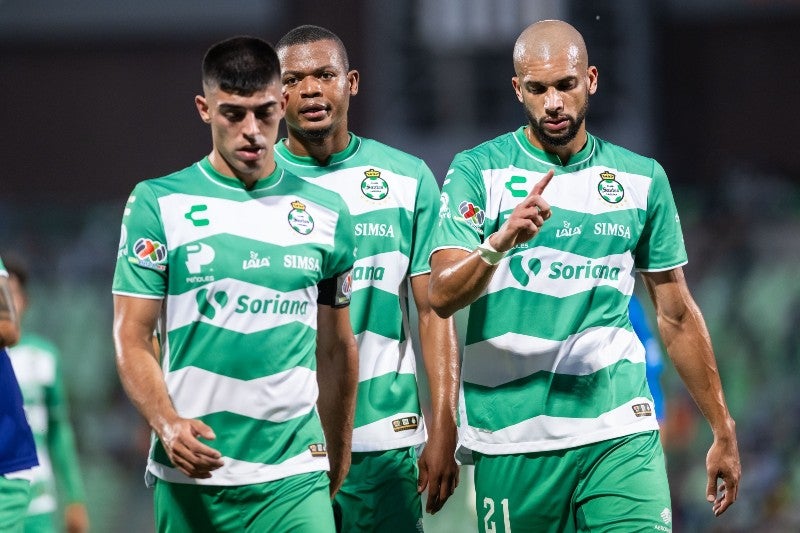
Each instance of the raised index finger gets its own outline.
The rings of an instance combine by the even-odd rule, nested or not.
[[[532,189],[530,194],[541,195],[546,187],[549,183],[554,175],[554,169],[550,169],[545,175]]]

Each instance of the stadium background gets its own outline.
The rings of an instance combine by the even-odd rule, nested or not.
[[[50,337],[61,347],[94,532],[152,531],[152,502],[142,480],[147,431],[120,389],[113,358],[110,287],[122,208],[134,182],[184,167],[210,151],[209,132],[196,116],[192,97],[199,91],[200,57],[212,42],[242,32],[275,41],[288,29],[300,23],[318,23],[339,32],[348,47],[352,66],[362,71],[361,92],[351,104],[351,129],[422,156],[441,179],[454,153],[520,125],[524,117],[511,91],[511,47],[521,28],[539,18],[565,18],[585,34],[592,63],[599,67],[599,92],[591,100],[588,127],[594,133],[659,160],[668,171],[683,220],[690,260],[686,275],[710,327],[730,407],[737,423],[744,470],[739,503],[714,521],[704,498],[704,457],[711,435],[668,363],[663,380],[669,403],[664,437],[673,494],[676,531],[800,531],[800,396],[797,391],[800,350],[800,160],[794,143],[800,108],[797,52],[800,6],[798,0],[606,0],[438,0],[248,1],[139,0],[125,4],[100,0],[0,0],[0,88],[3,129],[0,135],[0,254],[22,253],[33,270],[33,308],[25,326]],[[442,513],[425,521],[428,533],[474,531],[474,505],[469,498],[469,475],[465,471],[460,489]]]

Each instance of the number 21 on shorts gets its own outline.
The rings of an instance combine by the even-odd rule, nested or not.
[[[486,510],[483,521],[484,527],[484,533],[497,533],[496,524],[494,516],[495,512],[495,503],[493,499],[486,496],[483,501],[483,508]],[[502,509],[503,533],[511,533],[510,517],[509,513],[508,498],[505,498],[500,501],[500,505]]]

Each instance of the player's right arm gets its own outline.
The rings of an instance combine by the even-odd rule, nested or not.
[[[491,264],[486,258],[480,247],[469,252],[458,248],[446,248],[435,251],[431,256],[431,277],[429,287],[429,299],[431,307],[442,317],[449,317],[462,308],[472,303],[487,286],[497,267],[497,263]],[[534,237],[551,213],[549,204],[543,199],[541,195],[554,174],[551,169],[533,188],[525,199],[516,206],[506,221],[497,231],[486,238],[485,243],[498,254],[504,254],[517,245],[528,241]]]
[[[209,426],[199,420],[182,418],[176,411],[169,396],[158,359],[154,351],[152,338],[162,303],[161,299],[150,299],[114,294],[114,321],[113,334],[115,343],[117,368],[124,389],[135,406],[159,437],[172,463],[187,476],[195,478],[209,478],[212,471],[222,466],[221,453],[201,442],[197,438],[214,439],[215,435]]]

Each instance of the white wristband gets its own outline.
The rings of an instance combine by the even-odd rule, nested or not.
[[[496,250],[490,243],[488,237],[484,242],[477,246],[476,250],[483,261],[492,266],[496,265],[507,255],[508,251],[501,252]]]

